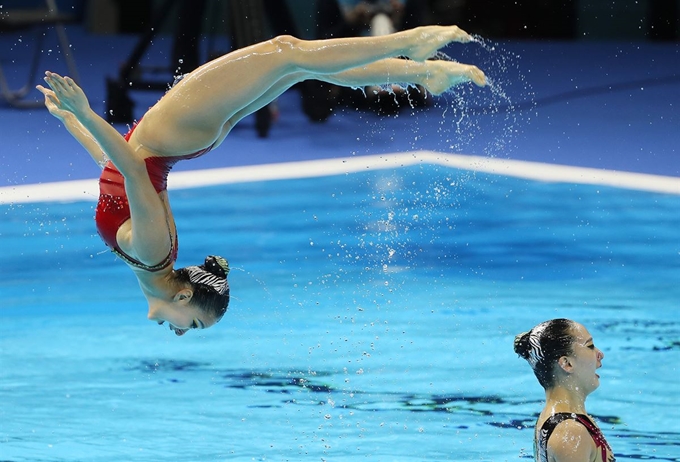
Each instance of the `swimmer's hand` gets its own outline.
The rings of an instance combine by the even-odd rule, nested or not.
[[[91,156],[102,168],[108,160],[97,141],[93,136],[82,124],[75,114],[65,107],[63,103],[52,89],[46,88],[41,85],[35,86],[45,96],[45,105],[51,114],[56,118],[62,122],[64,126],[71,134],[88,152]]]
[[[51,89],[46,88],[41,85],[37,85],[36,87],[45,97],[44,103],[51,115],[63,122],[70,117],[74,117],[72,113],[62,108],[59,100]]]
[[[41,86],[37,87],[56,107],[59,111],[50,111],[55,117],[59,117],[54,112],[64,111],[71,112],[78,118],[90,111],[90,106],[86,96],[80,87],[69,77],[64,77],[46,70],[44,80],[52,90],[52,94],[47,93],[47,89]]]

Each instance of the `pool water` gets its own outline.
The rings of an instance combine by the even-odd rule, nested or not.
[[[180,265],[195,264],[212,252],[230,260],[232,302],[219,326],[180,337],[146,320],[146,308],[131,272],[106,249],[95,233],[92,202],[1,205],[0,238],[3,242],[0,323],[0,461],[284,460],[504,461],[532,458],[532,427],[544,396],[528,365],[511,351],[514,335],[552,317],[567,317],[586,324],[604,354],[600,388],[588,400],[588,411],[597,419],[619,460],[680,461],[678,364],[680,360],[680,239],[680,196],[585,185],[534,182],[431,165],[314,178],[255,182],[170,191],[180,236]]]

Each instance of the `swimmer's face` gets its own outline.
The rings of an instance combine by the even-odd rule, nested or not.
[[[602,361],[604,354],[600,349],[595,346],[592,335],[588,331],[582,324],[575,323],[572,332],[574,341],[572,346],[573,352],[568,358],[572,367],[572,373],[577,382],[584,390],[587,394],[599,387],[600,381],[600,377],[595,371],[602,366]]]
[[[190,330],[199,329],[205,329],[215,324],[215,320],[201,309],[190,305],[186,305],[166,304],[168,305],[150,307],[149,312],[148,319],[160,325],[167,325],[177,336],[181,336]]]

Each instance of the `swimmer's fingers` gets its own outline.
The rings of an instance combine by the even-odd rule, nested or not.
[[[54,92],[58,93],[62,93],[66,91],[65,87],[64,89],[63,79],[59,74],[53,73],[46,70],[44,80]]]
[[[69,96],[74,96],[83,91],[77,86],[73,80],[68,77],[63,77],[57,74],[48,71],[45,76],[45,80],[48,84],[54,91],[60,95]]]
[[[55,95],[54,94],[54,92],[50,89],[48,89],[38,84],[37,86],[36,84],[36,89],[40,91],[46,97]]]
[[[61,102],[64,108],[71,111],[75,114],[81,113],[89,108],[89,103],[82,89],[69,77],[63,77],[57,74],[47,71],[45,74],[45,80]]]
[[[54,106],[58,106],[60,103],[58,99],[53,90],[45,88],[41,85],[37,85],[36,87],[45,97],[45,104],[49,110],[50,105]]]
[[[48,71],[46,73],[46,77],[57,85],[61,91],[68,93],[72,92],[77,93],[79,90],[82,91],[74,81],[70,77],[66,76],[62,76],[58,74],[52,73]]]
[[[67,76],[63,78],[65,82],[70,88],[74,89],[74,91],[78,91],[78,90],[82,91],[78,85],[77,85],[73,79]]]
[[[44,87],[41,85],[37,85],[36,87],[45,97],[45,105],[49,112],[55,117],[63,121],[65,117],[70,113],[61,107],[61,103],[53,91]]]

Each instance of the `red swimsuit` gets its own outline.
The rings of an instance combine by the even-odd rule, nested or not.
[[[128,255],[123,252],[117,242],[116,236],[118,230],[123,223],[130,219],[131,215],[123,176],[110,160],[104,168],[99,180],[100,194],[96,209],[95,220],[98,232],[105,243],[117,255],[130,265],[149,271],[158,271],[173,263],[177,257],[178,248],[177,235],[168,255],[161,263],[151,266],[147,265]],[[181,160],[195,158],[209,152],[212,146],[195,153],[181,156],[165,157],[149,157],[145,159],[146,166],[149,177],[157,193],[167,190],[167,177],[174,164]],[[124,137],[128,142],[136,126],[135,124]]]

